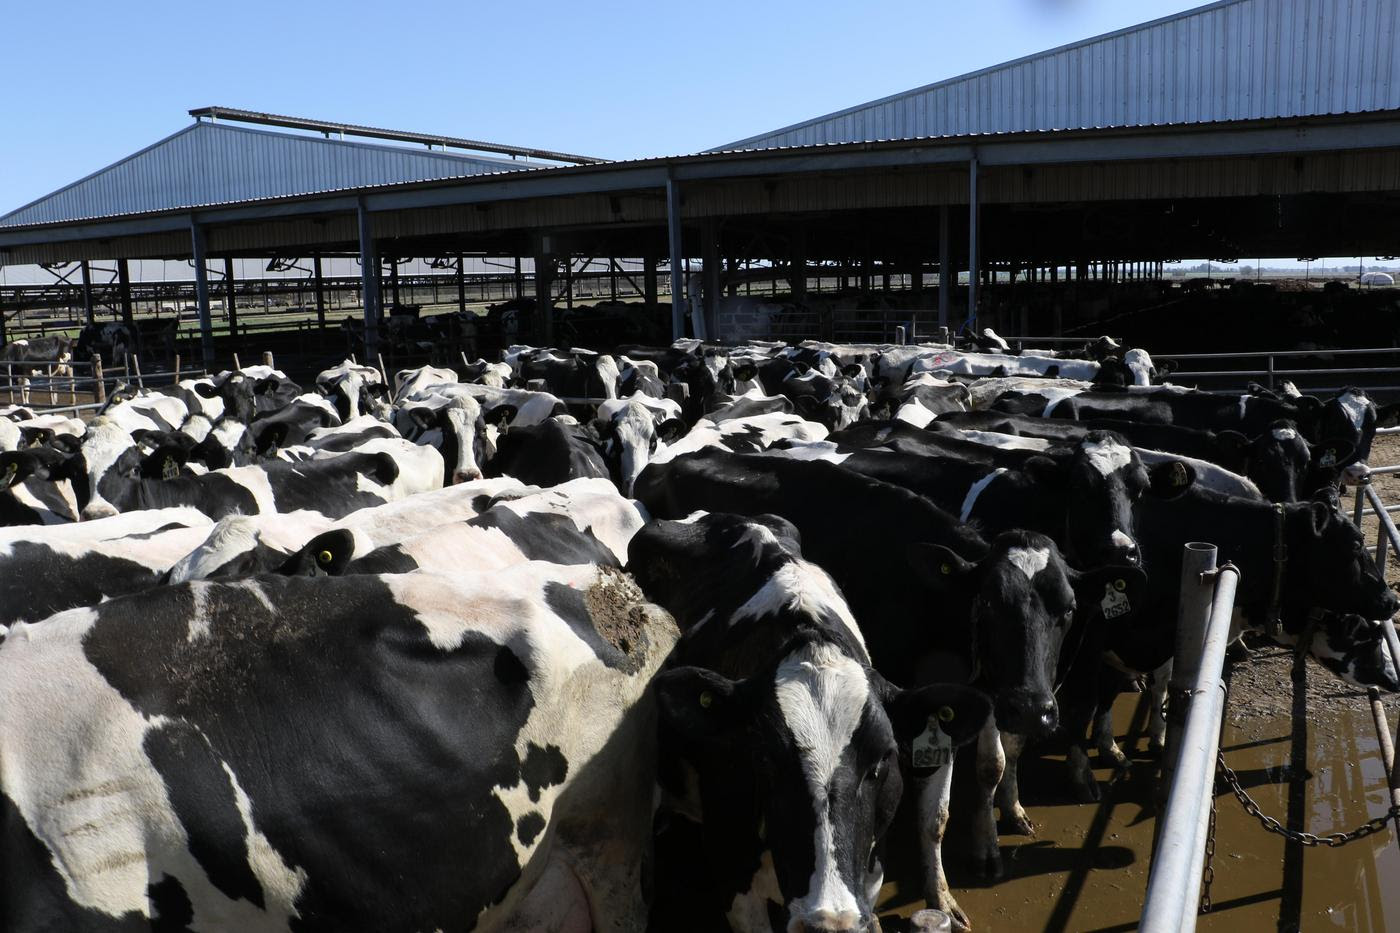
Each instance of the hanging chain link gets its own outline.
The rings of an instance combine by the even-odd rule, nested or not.
[[[1211,912],[1213,904],[1211,893],[1211,888],[1214,878],[1214,870],[1213,863],[1216,847],[1217,812],[1215,796],[1212,792],[1211,799],[1211,808],[1208,825],[1208,831],[1205,848],[1205,860],[1202,881],[1202,889],[1199,912],[1203,914]]]
[[[1400,816],[1400,805],[1392,805],[1384,815],[1373,818],[1354,829],[1344,832],[1336,832],[1320,836],[1307,832],[1288,829],[1275,818],[1264,813],[1256,802],[1242,786],[1236,774],[1225,762],[1223,753],[1218,753],[1217,766],[1235,796],[1248,814],[1255,817],[1266,831],[1281,836],[1290,841],[1309,847],[1326,846],[1335,848],[1385,830],[1390,821]]]

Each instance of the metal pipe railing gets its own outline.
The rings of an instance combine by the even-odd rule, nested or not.
[[[1190,664],[1193,657],[1200,661],[1191,692],[1173,697],[1173,702],[1189,704],[1175,757],[1176,765],[1152,861],[1140,930],[1146,933],[1189,933],[1195,929],[1204,856],[1204,847],[1212,801],[1224,700],[1222,674],[1239,571],[1228,563],[1204,579],[1185,580],[1185,587],[1214,585],[1214,595],[1198,649],[1191,638],[1185,639],[1185,656],[1175,661]],[[1189,550],[1210,546],[1186,545]]]

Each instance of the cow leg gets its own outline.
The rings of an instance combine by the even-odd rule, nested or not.
[[[594,927],[588,895],[572,867],[559,858],[551,858],[540,876],[512,913],[507,924],[509,929],[537,931],[541,933],[592,933]]]
[[[1126,678],[1123,674],[1105,666],[1101,671],[1096,708],[1091,739],[1092,743],[1097,749],[1101,760],[1106,760],[1118,771],[1126,770],[1129,765],[1128,757],[1117,744],[1113,725],[1112,708],[1118,696],[1123,690]]]
[[[995,801],[1009,834],[1035,836],[1035,828],[1019,801],[1018,774],[1019,759],[1027,743],[1026,736],[1014,733],[1000,732],[1000,740],[1005,760],[1005,770],[996,790]]]
[[[1167,697],[1168,685],[1173,667],[1172,661],[1168,661],[1153,672],[1149,692],[1151,707],[1148,714],[1148,732],[1149,740],[1148,747],[1150,752],[1158,754],[1165,748],[1166,722],[1162,715],[1162,709]]]
[[[974,874],[982,880],[995,881],[1001,877],[1002,869],[993,804],[995,792],[1003,777],[1005,761],[1000,735],[992,718],[978,736],[976,747],[976,798],[974,803],[972,853]]]
[[[923,895],[928,906],[941,910],[952,917],[955,930],[966,931],[970,929],[968,918],[956,902],[948,886],[941,858],[941,843],[947,825],[954,761],[936,770],[932,775],[918,780],[917,816],[920,833],[920,846],[924,880]]]

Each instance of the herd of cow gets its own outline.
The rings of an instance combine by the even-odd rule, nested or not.
[[[1238,625],[1307,645],[1319,662],[1351,682],[1400,689],[1380,633],[1400,606],[1339,503],[1339,486],[1364,468],[1376,426],[1393,417],[1357,389],[1324,399],[1284,391],[1225,396],[1165,385],[1149,354],[1103,338],[1072,354],[1014,353],[990,332],[970,347],[789,345],[622,347],[608,354],[512,347],[500,363],[382,373],[349,360],[318,375],[310,392],[270,367],[250,367],[151,391],[120,390],[91,422],[11,407],[0,416],[0,925],[8,930],[289,929],[629,931],[652,927],[838,933],[879,929],[873,914],[896,810],[914,820],[925,899],[968,926],[947,885],[941,851],[955,764],[970,770],[971,870],[989,880],[1001,874],[997,831],[1034,832],[1016,789],[1017,758],[1059,731],[1070,744],[1065,786],[1086,801],[1098,797],[1090,756],[1123,768],[1110,702],[1135,677],[1166,689],[1183,544],[1208,540],[1241,569]]]

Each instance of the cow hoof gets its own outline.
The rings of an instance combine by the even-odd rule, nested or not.
[[[1125,771],[1129,769],[1130,765],[1129,759],[1115,741],[1098,749],[1100,760],[1112,766],[1115,771]]]
[[[1226,656],[1228,661],[1237,664],[1248,660],[1251,656],[1249,648],[1241,641],[1237,641],[1227,646]]]
[[[1155,736],[1151,736],[1147,744],[1147,752],[1150,757],[1155,758],[1160,757],[1164,750],[1165,744],[1164,739]]]
[[[1097,781],[1090,780],[1086,782],[1077,782],[1075,788],[1075,795],[1079,803],[1094,803],[1099,801],[1101,797]]]
[[[975,879],[982,883],[993,883],[999,881],[1003,876],[1002,860],[999,851],[997,853],[974,860],[973,873]]]
[[[1034,823],[1023,813],[1021,814],[1014,814],[1007,819],[1003,833],[1010,835],[1018,835],[1032,837],[1036,836],[1036,829]]]
[[[952,922],[952,930],[956,933],[969,933],[972,928],[969,918],[950,893],[946,889],[940,892],[935,892],[933,896],[926,895],[925,900],[928,907],[941,911],[949,916]]]

